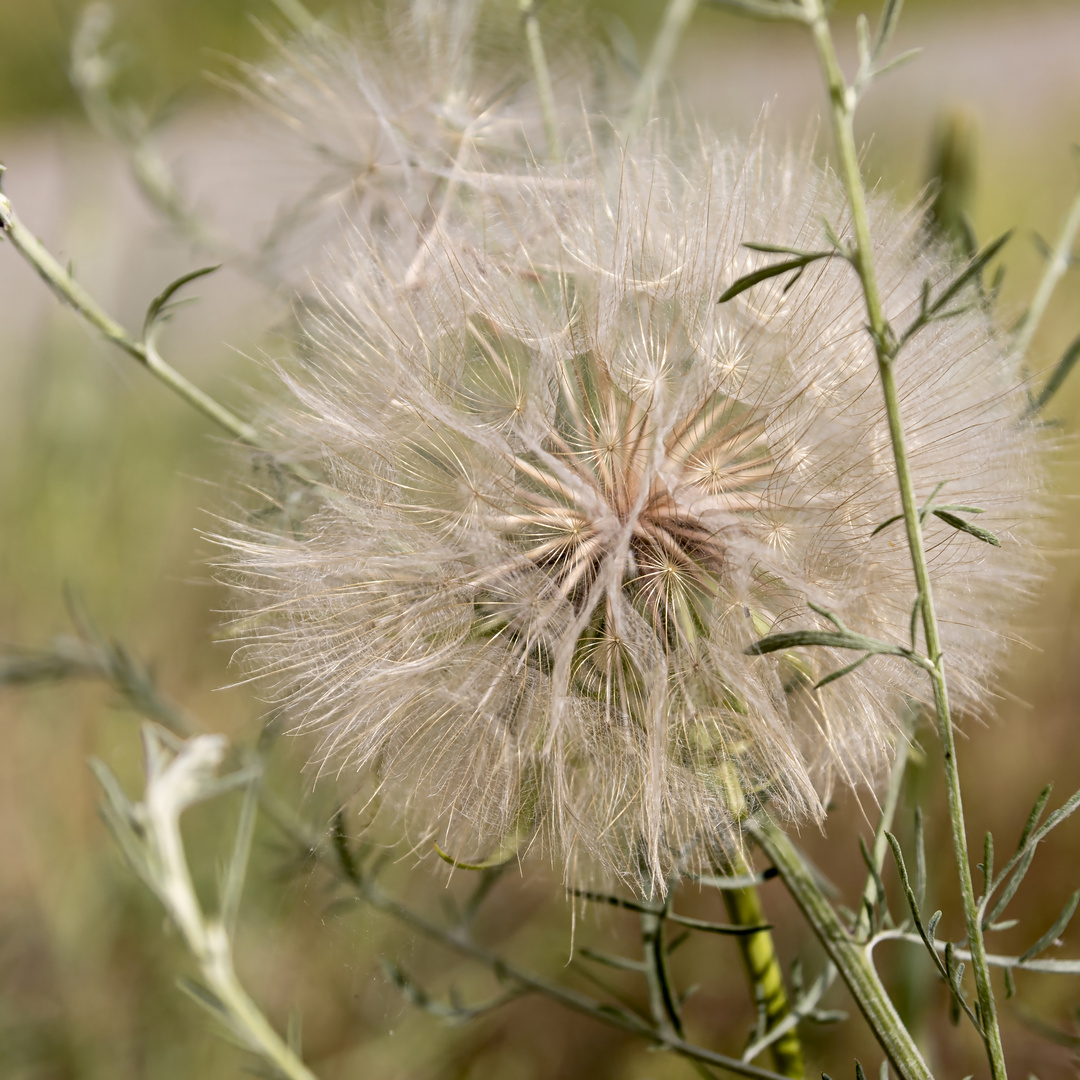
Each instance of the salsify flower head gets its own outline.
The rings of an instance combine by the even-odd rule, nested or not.
[[[245,613],[248,663],[289,711],[297,730],[318,732],[320,763],[366,776],[413,836],[467,861],[535,845],[563,864],[570,880],[598,873],[661,892],[669,875],[721,859],[742,814],[766,803],[773,814],[820,820],[833,785],[870,783],[889,755],[904,699],[926,697],[925,675],[901,658],[882,656],[815,690],[820,679],[857,658],[845,650],[796,648],[764,657],[747,650],[766,633],[824,626],[810,605],[831,611],[856,633],[907,645],[916,595],[901,524],[874,531],[900,509],[889,436],[858,278],[842,257],[818,260],[795,281],[774,278],[718,304],[731,282],[771,258],[744,242],[827,249],[826,219],[840,231],[845,209],[839,183],[807,162],[711,140],[671,153],[649,136],[578,167],[536,173],[532,183],[484,202],[482,231],[433,229],[421,277],[407,283],[386,274],[383,253],[360,243],[309,311],[303,362],[280,367],[289,400],[273,420],[280,447],[325,481],[286,506],[280,532],[253,518],[227,541]],[[1039,487],[1034,427],[1023,421],[1019,375],[972,290],[966,311],[922,329],[894,362],[917,494],[979,509],[999,548],[929,515],[925,533],[949,670],[962,699],[978,701],[1008,636],[1006,621],[1035,573],[1025,532]],[[875,257],[888,318],[901,327],[917,314],[925,280],[934,289],[956,272],[938,251],[928,253],[918,213],[872,206]]]
[[[407,274],[414,251],[403,252],[422,237],[442,212],[462,212],[475,186],[512,188],[528,175],[535,147],[543,147],[545,138],[538,97],[520,24],[520,6],[502,0],[408,0],[359,14],[346,34],[322,22],[305,35],[272,41],[278,58],[264,65],[236,64],[241,78],[232,88],[272,122],[275,184],[288,192],[268,228],[259,252],[261,262],[285,281],[300,288],[340,245],[342,217],[349,218],[351,232],[382,244],[384,258],[404,257]],[[546,9],[548,35],[560,41],[560,68],[574,64],[577,50],[567,26],[574,18],[556,7]],[[556,101],[560,124],[569,131],[579,129],[592,94],[580,78],[581,89]]]

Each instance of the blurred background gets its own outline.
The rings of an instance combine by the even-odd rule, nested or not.
[[[62,308],[8,244],[0,244],[0,645],[39,648],[72,631],[67,594],[154,672],[160,686],[209,728],[250,744],[259,734],[263,711],[248,688],[236,685],[219,619],[227,600],[212,579],[208,542],[235,462],[216,430]],[[124,865],[97,815],[98,790],[85,761],[100,756],[134,794],[141,789],[137,717],[109,691],[90,679],[0,689],[0,1076],[19,1080],[228,1078],[251,1065],[174,985],[192,966],[155,901]],[[305,1057],[321,1078],[692,1077],[691,1066],[540,1000],[526,999],[467,1027],[450,1027],[410,1006],[382,973],[380,958],[394,959],[436,991],[455,984],[473,999],[494,991],[487,977],[362,906],[332,906],[326,880],[291,856],[272,829],[260,827],[243,910],[238,960],[243,978],[280,1030],[293,1008],[303,1017]],[[869,179],[904,201],[919,195],[929,174],[934,132],[947,115],[974,147],[970,218],[982,240],[1011,227],[1001,311],[1006,323],[1023,309],[1043,268],[1034,232],[1053,240],[1080,178],[1070,145],[1080,139],[1080,6],[1073,0],[908,0],[894,49],[923,46],[922,56],[873,87],[859,116]],[[87,125],[68,77],[68,53],[80,6],[67,0],[0,0],[0,149],[5,189],[21,216],[113,315],[137,330],[149,300],[174,277],[208,261],[147,205],[133,182],[123,150]],[[1050,407],[1064,437],[1053,471],[1051,574],[1026,623],[991,717],[965,720],[961,754],[973,850],[988,828],[1009,851],[1040,787],[1055,782],[1054,806],[1080,785],[1080,562],[1076,553],[1079,378]],[[239,100],[202,74],[228,72],[231,57],[259,61],[285,20],[270,0],[122,0],[114,6],[121,91],[161,118],[154,140],[187,192],[230,222],[262,215],[279,191],[273,148],[259,141]],[[701,4],[673,67],[688,108],[714,128],[749,134],[767,109],[771,137],[803,141],[823,101],[810,45],[796,28],[742,21]],[[163,350],[189,376],[225,402],[243,401],[238,385],[256,376],[252,357],[276,350],[287,303],[228,264],[165,332]],[[540,970],[588,989],[586,966],[570,956],[571,911],[555,878],[531,864],[525,877],[509,872],[489,902],[485,939]],[[1080,1038],[1080,982],[1027,975],[1002,1010],[1013,1075],[1072,1076]],[[692,1037],[737,1054],[753,1021],[734,945],[708,936],[674,956],[679,984],[702,986],[686,1007]],[[919,953],[881,953],[902,1008],[943,1076],[980,1072],[979,1048],[969,1029],[949,1027],[946,996]],[[1046,928],[1080,880],[1080,820],[1052,835],[1014,906],[1026,931],[994,942],[996,952],[1016,952]],[[932,733],[920,733],[929,766],[913,768],[909,786],[927,810],[933,905],[946,910],[940,934],[960,937],[952,868]],[[856,838],[872,831],[857,801],[848,795],[829,817],[824,836],[808,830],[801,839],[850,903],[863,882]],[[312,789],[302,742],[281,737],[272,747],[273,787],[321,825],[334,811],[333,793]],[[660,16],[660,0],[594,0],[586,18],[624,51],[645,50]],[[1034,342],[1033,369],[1049,367],[1080,330],[1080,270],[1065,279]],[[855,1054],[875,1070],[881,1056],[855,1021],[806,1031],[813,1064],[849,1076]],[[207,883],[236,808],[224,801],[190,815],[189,842]],[[763,895],[787,962],[798,955],[812,975],[822,957],[775,883]],[[632,914],[579,911],[574,941],[632,952],[639,933]],[[387,870],[387,883],[437,912],[446,876],[405,859]],[[720,896],[686,890],[679,903],[689,914],[722,919]],[[833,20],[850,66],[857,6],[840,0]],[[1080,930],[1067,931],[1059,955],[1080,955]],[[624,994],[640,1001],[643,988],[614,976]],[[350,5],[311,7],[346,20]],[[826,1004],[851,1008],[839,986]],[[456,874],[449,896],[469,885]]]

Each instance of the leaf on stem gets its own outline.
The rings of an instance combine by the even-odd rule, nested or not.
[[[1039,413],[1049,402],[1060,389],[1080,359],[1080,336],[1076,337],[1055,366],[1042,390],[1031,402],[1025,414],[1030,417]]]
[[[941,508],[937,508],[932,511],[935,516],[945,523],[957,530],[968,534],[979,540],[994,546],[1000,546],[1000,541],[994,534],[959,517]]]
[[[1080,899],[1080,890],[1074,892],[1051,927],[1020,956],[1021,963],[1034,957],[1051,945],[1061,936],[1075,912]]]
[[[186,285],[195,280],[213,273],[221,268],[221,263],[188,272],[170,283],[149,305],[144,320],[142,336],[144,341],[150,340],[160,323],[168,319],[178,302],[170,302],[175,294]]]
[[[793,276],[785,286],[785,292],[793,286],[807,267],[816,261],[833,257],[837,252],[831,251],[803,252],[798,250],[769,245],[747,243],[743,245],[756,251],[784,253],[791,254],[791,258],[760,268],[737,279],[718,299],[717,303],[724,303],[763,281],[792,272]]]

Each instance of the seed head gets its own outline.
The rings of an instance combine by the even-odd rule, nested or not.
[[[900,705],[926,697],[925,675],[898,657],[877,657],[818,690],[816,682],[858,657],[847,651],[815,647],[761,657],[746,650],[766,633],[823,626],[810,604],[831,610],[855,632],[908,645],[915,592],[901,525],[873,531],[900,510],[889,436],[858,278],[842,257],[817,261],[794,282],[774,278],[719,305],[732,281],[774,257],[746,249],[745,241],[823,250],[830,244],[823,221],[845,221],[840,185],[807,163],[713,140],[668,152],[651,136],[576,167],[537,173],[513,191],[474,192],[469,221],[428,233],[422,270],[410,280],[387,274],[384,250],[360,242],[308,312],[304,361],[280,369],[289,401],[275,416],[280,445],[326,479],[296,504],[280,504],[287,526],[277,532],[253,519],[232,538],[231,571],[250,616],[246,661],[287,707],[298,730],[319,733],[318,761],[368,777],[417,842],[432,841],[463,860],[535,844],[577,879],[596,871],[660,891],[673,870],[700,867],[722,851],[748,808],[819,821],[833,784],[870,784],[892,750]],[[1000,549],[928,516],[926,539],[950,674],[963,701],[979,702],[1008,635],[1005,621],[1034,577],[1025,530],[1039,486],[1033,429],[1023,423],[1019,376],[972,291],[967,311],[921,330],[894,363],[918,497],[945,483],[938,501],[977,507]],[[872,206],[875,258],[889,322],[902,328],[918,313],[924,279],[935,289],[955,272],[939,252],[927,253],[917,213]]]

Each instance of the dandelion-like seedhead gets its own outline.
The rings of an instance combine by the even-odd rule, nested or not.
[[[843,221],[843,194],[834,178],[799,160],[709,140],[671,155],[649,137],[579,167],[539,172],[509,195],[490,191],[472,219],[483,227],[430,230],[421,275],[407,282],[388,274],[383,251],[361,242],[308,310],[304,361],[280,369],[289,399],[275,418],[279,446],[325,478],[325,485],[282,507],[281,531],[252,520],[228,542],[246,620],[245,661],[288,709],[297,730],[318,732],[320,763],[367,777],[417,842],[432,840],[460,859],[534,844],[565,864],[568,878],[612,873],[639,889],[661,888],[670,872],[722,858],[740,814],[765,802],[778,815],[819,820],[833,785],[870,783],[891,751],[901,701],[926,695],[922,673],[897,657],[878,657],[816,691],[816,682],[854,657],[825,647],[757,657],[746,650],[768,632],[822,626],[810,603],[832,610],[855,632],[906,645],[915,595],[902,526],[873,530],[900,509],[888,432],[858,278],[841,257],[813,264],[793,285],[771,280],[718,305],[726,286],[768,257],[742,247],[746,240],[818,250],[828,245],[822,220]],[[1000,549],[929,517],[926,540],[949,668],[961,698],[977,703],[1007,638],[1006,621],[1035,573],[1025,530],[1039,486],[1034,428],[1023,421],[1019,373],[978,306],[922,330],[894,361],[916,490],[924,498],[941,482],[950,503],[978,506]],[[874,206],[875,258],[888,317],[901,327],[918,313],[923,281],[943,282],[954,270],[926,247],[919,216]]]
[[[302,38],[272,41],[279,60],[266,67],[239,64],[240,81],[233,88],[274,122],[275,172],[285,171],[294,197],[286,200],[267,233],[261,258],[284,280],[299,285],[326,260],[327,251],[340,253],[341,221],[347,216],[351,229],[382,244],[384,259],[390,259],[435,225],[446,226],[445,213],[468,213],[472,190],[478,187],[512,189],[526,178],[533,162],[532,147],[545,145],[541,110],[520,25],[519,5],[479,0],[409,0],[366,15],[345,35],[324,26]],[[576,18],[548,8],[548,23],[563,23],[561,64],[569,66],[579,59],[568,27]],[[570,131],[584,128],[585,98],[577,94],[559,106],[561,123]],[[400,271],[417,279],[420,268],[409,263]]]

